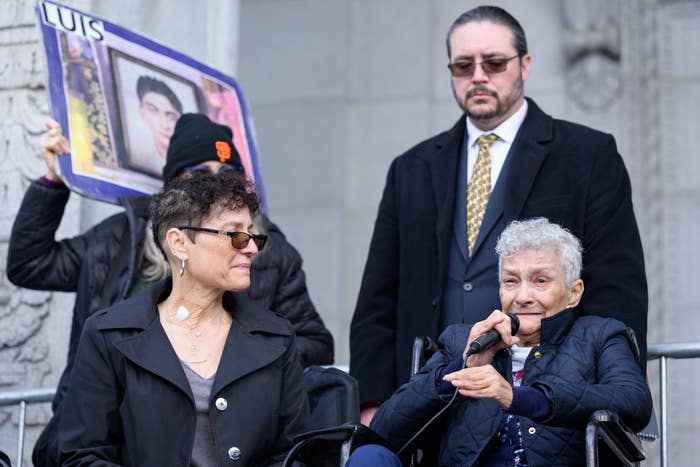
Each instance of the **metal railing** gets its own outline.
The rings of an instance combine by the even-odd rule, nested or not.
[[[648,346],[648,360],[659,360],[660,378],[660,387],[659,391],[660,401],[659,417],[660,421],[659,435],[661,444],[660,450],[662,467],[668,467],[668,422],[667,359],[683,359],[700,358],[700,342],[684,342],[686,343],[654,344]],[[42,403],[51,402],[55,393],[55,388],[40,388],[33,389],[0,391],[0,407],[19,405],[17,451],[14,466],[22,466],[25,426],[26,405],[32,403]]]
[[[668,467],[668,417],[667,364],[667,359],[679,359],[700,358],[700,342],[686,342],[684,343],[660,344],[653,344],[648,346],[647,353],[647,359],[652,360],[659,359],[659,369],[660,387],[659,391],[660,401],[660,407],[659,411],[660,421],[660,439],[661,445],[660,449],[661,467]]]
[[[18,429],[17,450],[14,465],[21,467],[23,459],[26,407],[28,403],[44,403],[52,401],[56,391],[56,388],[34,388],[36,389],[12,390],[4,391],[0,392],[0,407],[15,405],[19,405]]]

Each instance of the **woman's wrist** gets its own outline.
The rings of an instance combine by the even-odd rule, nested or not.
[[[59,187],[64,185],[61,179],[54,174],[53,176],[50,176],[50,172],[46,172],[48,173],[44,175],[39,178],[39,182],[46,186],[53,187]]]

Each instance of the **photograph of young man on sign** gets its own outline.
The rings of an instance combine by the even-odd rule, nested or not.
[[[159,178],[164,165],[169,141],[174,129],[175,123],[183,112],[201,112],[195,84],[168,72],[117,51],[111,50],[112,66],[121,126],[124,138],[124,153],[120,159],[124,166]]]

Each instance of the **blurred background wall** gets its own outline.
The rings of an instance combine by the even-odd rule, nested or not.
[[[253,113],[270,215],[303,255],[312,300],[336,339],[336,363],[348,364],[348,332],[382,188],[390,160],[420,141],[451,126],[461,114],[451,95],[444,40],[448,25],[462,12],[482,2],[459,0],[175,0],[136,1],[78,0],[64,2],[138,32],[237,78]],[[513,0],[492,2],[507,9],[523,24],[534,63],[525,90],[548,113],[614,134],[632,179],[635,207],[645,249],[650,296],[649,343],[698,340],[700,289],[694,282],[700,267],[700,254],[695,241],[700,235],[700,163],[693,139],[700,129],[695,110],[700,107],[700,0]],[[65,360],[73,296],[21,290],[9,284],[4,273],[8,232],[27,183],[44,172],[36,146],[49,108],[45,91],[44,59],[31,1],[0,0],[0,194],[5,205],[0,221],[0,388],[55,385]],[[693,465],[692,443],[700,433],[700,403],[694,395],[700,382],[699,362],[671,362],[671,465]],[[58,236],[75,235],[118,209],[73,195]],[[17,419],[11,410],[0,411],[0,448],[13,452],[11,437]],[[49,415],[47,407],[34,407],[29,411],[30,444]],[[647,446],[654,466],[659,443]],[[649,369],[655,380],[656,364]]]

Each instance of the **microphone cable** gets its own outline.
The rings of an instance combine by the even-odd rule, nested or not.
[[[460,389],[456,388],[455,389],[452,396],[445,406],[443,407],[434,415],[399,449],[396,454],[398,458],[403,454],[405,450],[409,448],[423,432],[451,406],[457,398]],[[467,350],[460,371],[467,367],[467,361],[470,356],[474,354],[479,353],[494,343],[494,341],[483,347],[473,345]],[[511,320],[511,334],[514,335],[517,333],[520,324],[517,316],[509,313],[508,314]]]
[[[459,393],[459,389],[455,388],[452,396],[445,406],[442,408],[421,427],[396,453],[397,457],[400,457],[403,452],[410,447],[413,442],[437,419],[453,404],[457,397]],[[462,365],[460,371],[466,368],[466,360],[474,353],[467,352]]]

